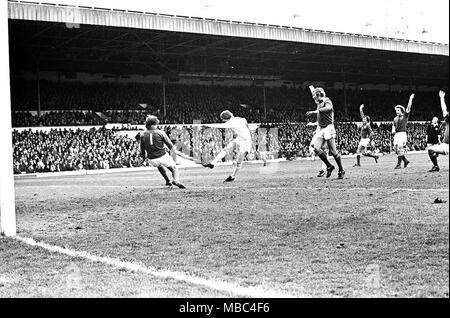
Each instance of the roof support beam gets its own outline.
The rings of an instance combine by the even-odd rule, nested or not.
[[[445,44],[422,42],[343,33],[277,26],[241,23],[226,21],[211,20],[146,13],[125,12],[117,10],[105,10],[74,6],[63,6],[50,4],[23,2],[8,2],[8,15],[10,19],[30,20],[39,21],[98,25],[179,32],[260,39],[307,43],[324,45],[341,46],[425,54],[442,55],[449,56],[449,46]]]

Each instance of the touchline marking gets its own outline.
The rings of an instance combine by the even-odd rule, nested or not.
[[[109,265],[117,268],[121,268],[136,272],[140,272],[160,278],[166,279],[168,278],[196,285],[202,286],[219,291],[255,298],[293,298],[294,296],[277,291],[264,289],[260,286],[248,287],[244,287],[234,283],[225,282],[216,280],[212,280],[199,277],[180,272],[165,270],[160,270],[150,267],[146,267],[134,262],[129,262],[114,258],[93,255],[87,252],[74,250],[53,245],[48,244],[44,242],[38,242],[31,238],[25,238],[18,236],[13,237],[13,238],[31,246],[39,247],[49,251],[64,254],[73,257],[83,258],[93,262],[97,262]]]
[[[238,189],[251,190],[333,190],[342,191],[351,190],[364,191],[362,190],[371,191],[378,191],[382,190],[396,192],[449,192],[449,189],[444,189],[440,188],[436,189],[430,188],[419,189],[409,188],[373,188],[353,187],[345,188],[323,187],[250,187],[226,186],[222,187],[212,186],[196,186],[190,187],[188,186],[186,190],[192,189],[205,190],[209,189],[216,190]],[[132,189],[130,188],[141,189],[168,189],[165,186],[157,187],[138,185],[106,185],[84,184],[79,184],[75,185],[46,185],[45,188],[76,188],[74,187],[83,188],[125,188]],[[42,185],[20,185],[21,187],[28,188],[36,187],[37,188],[42,188]]]

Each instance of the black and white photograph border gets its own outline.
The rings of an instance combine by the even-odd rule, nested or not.
[[[1,48],[0,173],[0,298],[139,298],[178,299],[173,311],[211,316],[236,312],[268,313],[275,310],[276,299],[349,298],[449,298],[449,212],[448,105],[449,84],[448,2],[443,0],[417,1],[304,1],[103,1],[56,0],[51,2],[1,1]]]

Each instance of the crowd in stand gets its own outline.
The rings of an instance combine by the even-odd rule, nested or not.
[[[14,127],[51,126],[82,124],[96,124],[95,116],[82,115],[72,110],[81,110],[98,111],[104,113],[110,123],[122,123],[141,124],[149,112],[158,116],[163,124],[191,124],[197,121],[206,123],[217,122],[219,113],[224,109],[228,109],[238,116],[245,117],[251,123],[305,122],[305,112],[315,107],[308,88],[304,87],[289,88],[284,86],[280,87],[244,86],[192,85],[169,84],[165,86],[165,97],[164,99],[162,84],[121,84],[107,83],[85,84],[78,82],[65,82],[57,83],[41,80],[40,105],[42,110],[57,110],[58,114],[47,114],[40,117],[31,115],[25,111],[37,110],[36,83],[31,81],[12,82],[11,95]],[[340,121],[360,121],[359,112],[359,105],[365,103],[367,111],[374,121],[391,121],[395,117],[394,106],[398,104],[406,105],[410,92],[381,91],[357,89],[341,89],[326,88],[326,92],[335,105],[335,120]],[[410,120],[429,120],[435,115],[440,115],[439,101],[437,93],[429,92],[418,92],[415,98]]]
[[[52,129],[48,132],[40,131],[24,130],[20,132],[16,130],[13,131],[13,142],[14,148],[13,153],[14,173],[28,173],[51,172],[68,171],[86,169],[105,169],[138,166],[136,147],[134,140],[117,134],[114,130],[100,129],[91,128],[90,130]]]
[[[41,114],[41,116],[33,115],[29,112],[22,111],[20,112],[14,112],[12,115],[12,127],[28,127],[51,126],[72,126],[95,125],[101,125],[105,123],[96,115],[91,111],[81,112],[83,111],[52,111]]]
[[[34,131],[30,129],[13,131],[13,150],[14,174],[31,173],[118,168],[139,166],[139,148],[134,136],[105,128],[85,130],[79,129],[59,129],[53,128],[48,131]],[[252,151],[247,155],[247,160],[258,159],[257,150],[266,152],[269,159],[284,158],[291,160],[297,157],[309,157],[309,147],[315,127],[310,127],[303,123],[293,124],[263,125],[252,133],[254,144]],[[233,132],[228,129],[211,128],[196,126],[187,126],[180,128],[173,126],[165,126],[164,128],[179,151],[183,152],[203,162],[209,162],[233,137]],[[343,155],[355,153],[360,139],[359,128],[356,124],[348,123],[336,124],[338,148]],[[374,143],[372,151],[382,153],[390,153],[392,137],[390,124],[373,125],[374,135],[372,139]],[[409,123],[408,128],[409,142],[407,147],[411,150],[426,150],[425,133],[427,124],[421,123]],[[225,160],[230,160],[234,154],[230,154]]]

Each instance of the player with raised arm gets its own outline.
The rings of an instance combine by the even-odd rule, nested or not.
[[[327,143],[329,152],[334,158],[339,168],[338,179],[343,179],[345,172],[342,165],[341,158],[336,149],[336,144],[335,140],[336,136],[336,131],[334,125],[334,112],[333,105],[330,99],[326,97],[325,91],[321,88],[314,88],[311,84],[310,88],[313,98],[317,105],[317,109],[313,111],[309,111],[305,114],[309,116],[313,114],[317,114],[318,128],[314,137],[315,139],[314,150],[316,154],[327,166],[327,173],[326,177],[329,178],[335,168],[328,160],[327,156],[323,150],[324,143]]]
[[[431,160],[433,164],[433,166],[429,172],[436,172],[440,170],[438,165],[437,158],[439,154],[445,155],[449,155],[449,115],[445,101],[445,91],[439,91],[440,102],[443,115],[445,123],[445,129],[443,141],[442,143],[433,145],[428,148],[428,153]]]
[[[209,163],[202,165],[205,167],[212,168],[226,156],[227,152],[231,152],[236,147],[238,151],[234,164],[235,167],[233,173],[223,182],[230,182],[234,181],[237,173],[242,167],[244,158],[251,149],[252,145],[251,133],[250,132],[246,118],[236,117],[228,110],[224,110],[220,115],[221,120],[225,123],[220,124],[219,128],[228,128],[233,130],[233,132],[238,136],[230,142],[225,148],[221,150],[217,156]]]
[[[370,125],[371,121],[369,116],[364,115],[363,108],[364,110],[364,105],[363,103],[360,107],[360,113],[362,120],[361,135],[361,139],[358,146],[356,154],[357,162],[354,166],[354,167],[358,167],[362,165],[360,163],[361,155],[374,158],[374,159],[377,164],[378,160],[378,156],[374,155],[367,149],[369,146],[371,138],[373,134],[373,131]]]
[[[157,129],[156,125],[160,122],[157,117],[151,115],[147,117],[145,122],[146,130],[140,138],[141,157],[142,161],[148,160],[151,165],[158,168],[159,171],[166,181],[166,186],[170,181],[165,171],[165,167],[171,171],[173,178],[172,184],[180,188],[184,188],[186,187],[179,182],[179,171],[173,159],[166,151],[165,146],[167,146],[169,150],[176,151],[172,143],[167,135],[164,131]]]
[[[410,162],[406,159],[405,154],[407,142],[407,134],[406,130],[409,117],[414,97],[414,94],[410,94],[409,101],[406,109],[401,105],[397,105],[394,107],[397,116],[394,119],[392,128],[392,132],[394,135],[394,143],[393,141],[394,150],[398,157],[398,162],[395,169],[401,169],[401,162],[404,161],[404,168],[406,168]]]

